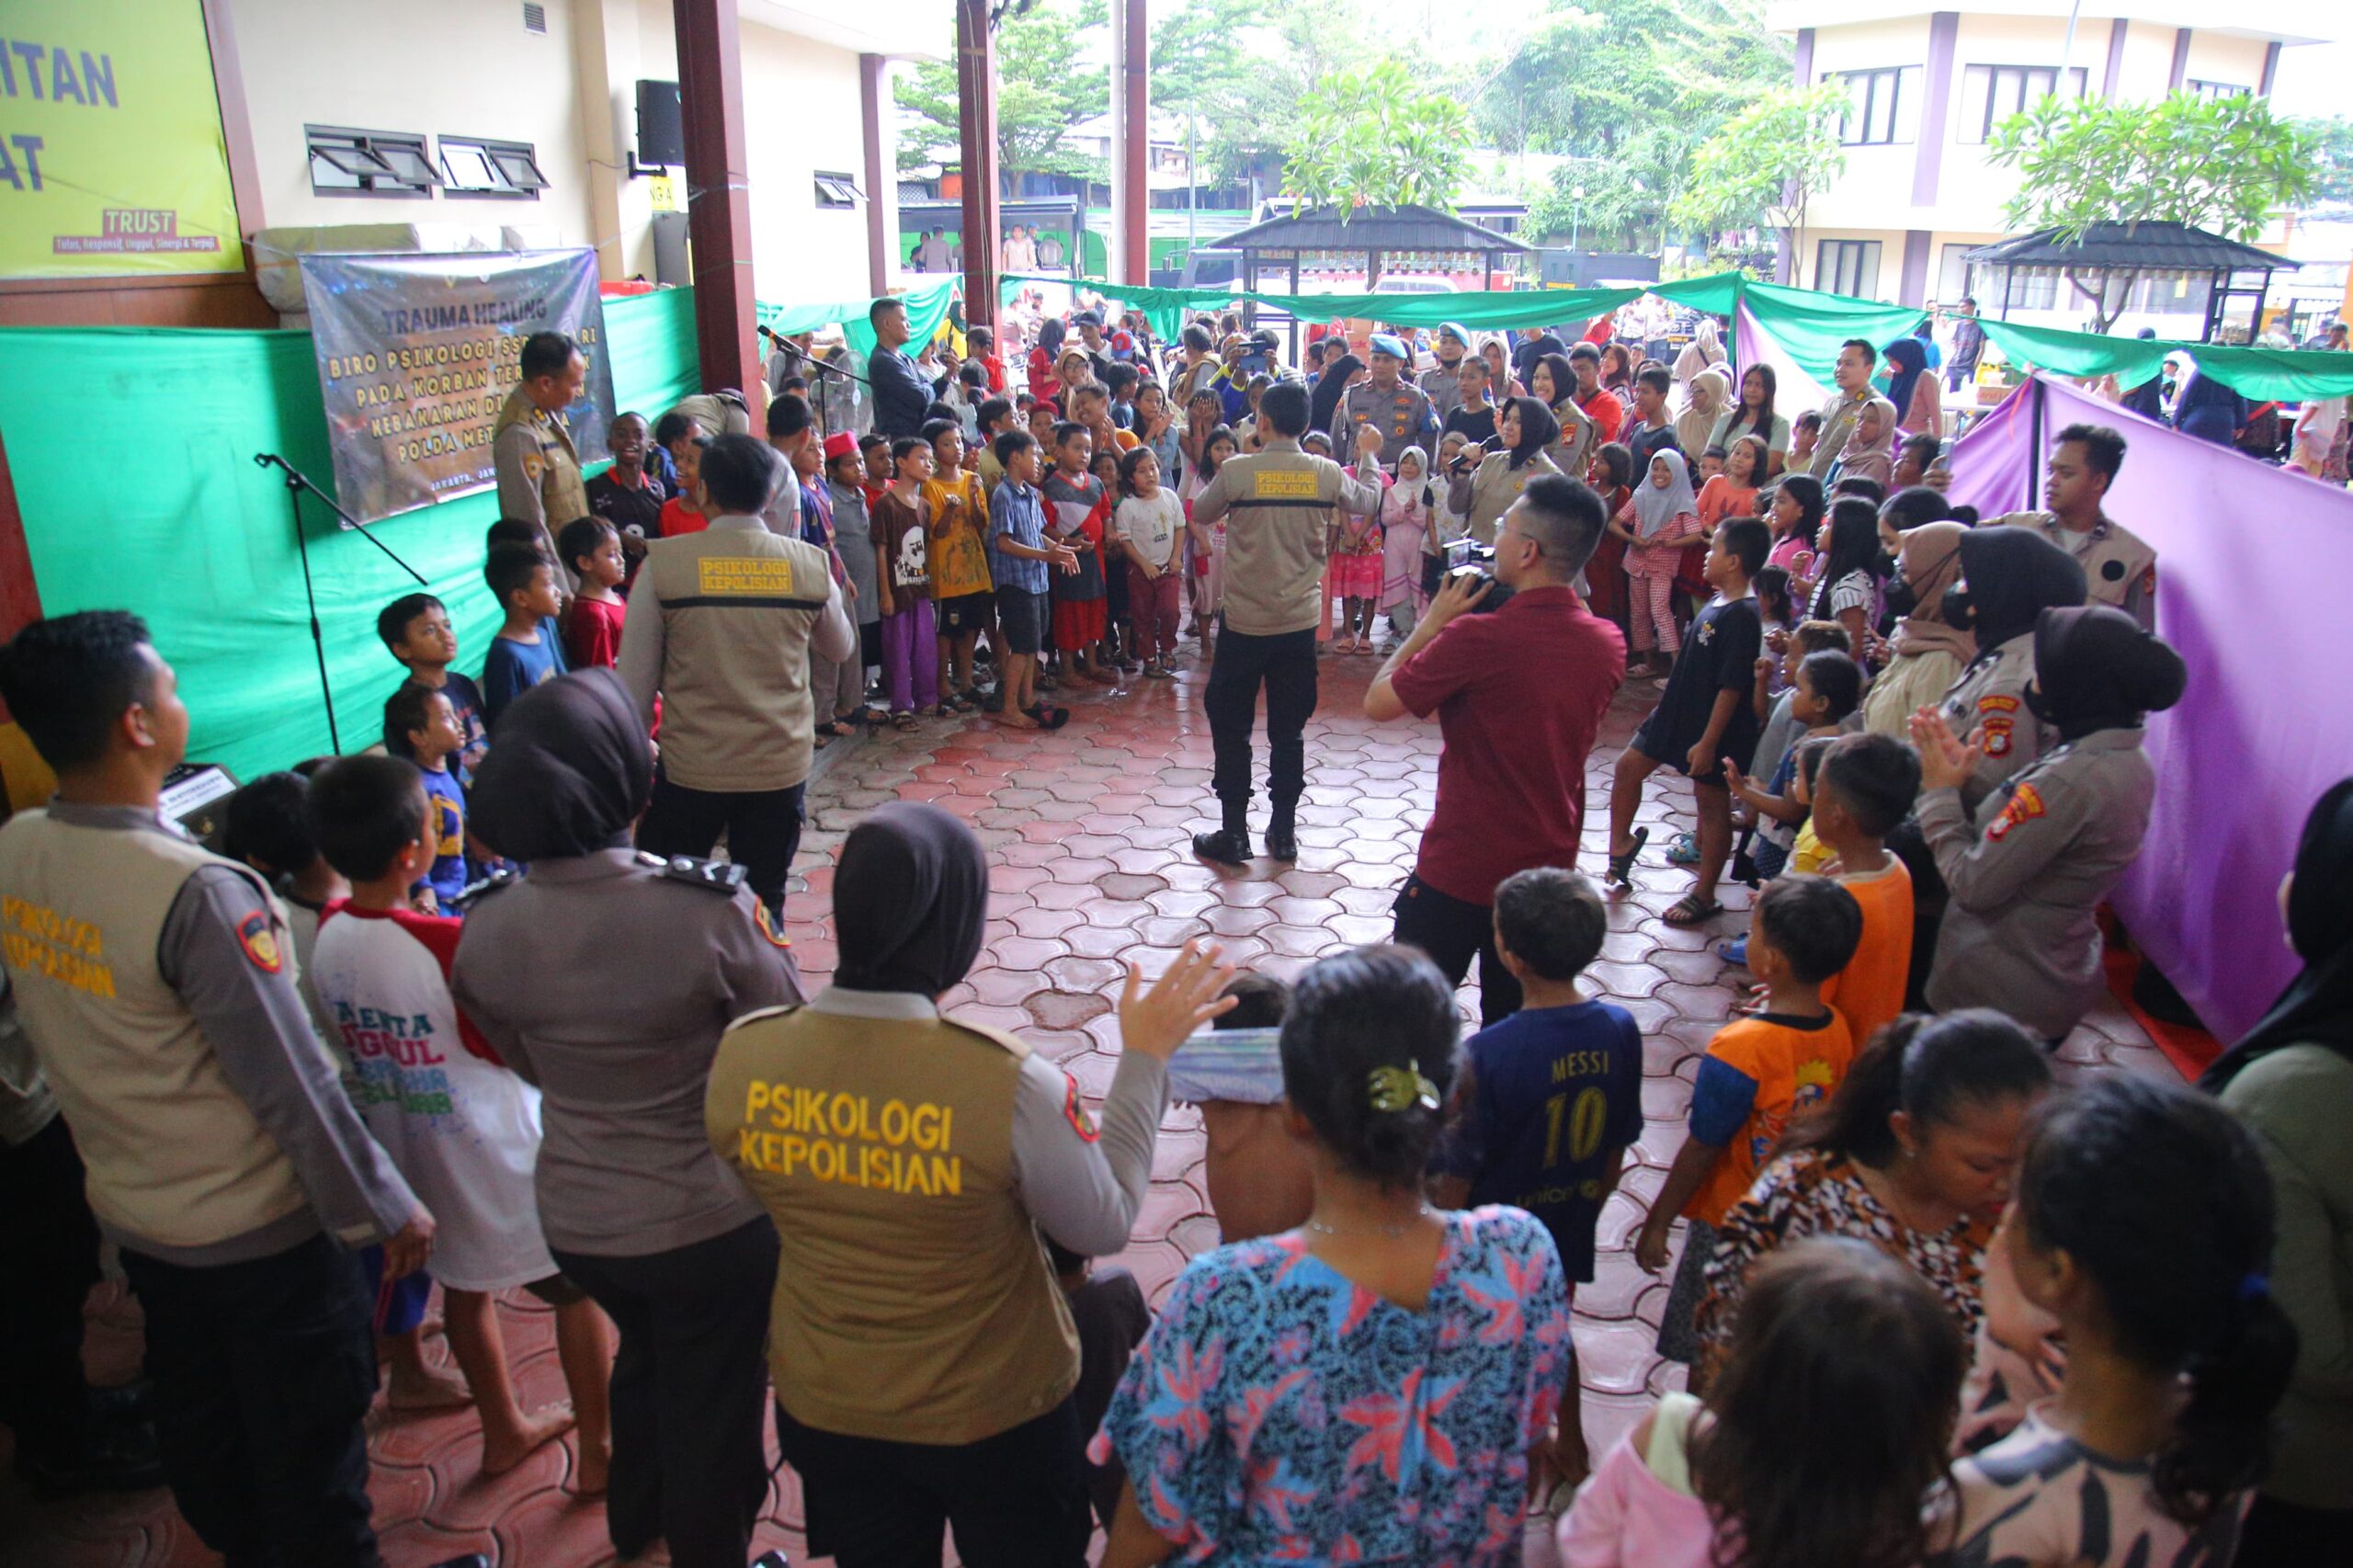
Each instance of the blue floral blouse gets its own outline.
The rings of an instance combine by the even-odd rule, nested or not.
[[[1432,1568],[1517,1563],[1527,1505],[1528,1446],[1547,1435],[1563,1395],[1571,1317],[1563,1270],[1549,1233],[1525,1211],[1495,1206],[1453,1215],[1424,1310],[1412,1312],[1350,1281],[1309,1253],[1297,1233],[1223,1247],[1197,1257],[1179,1278],[1121,1381],[1089,1455],[1100,1464],[1115,1450],[1126,1464],[1143,1518],[1196,1564],[1410,1562]]]

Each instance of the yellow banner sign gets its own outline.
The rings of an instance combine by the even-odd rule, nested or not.
[[[0,277],[60,278],[241,271],[244,266],[201,6],[194,0],[11,0],[0,13]]]

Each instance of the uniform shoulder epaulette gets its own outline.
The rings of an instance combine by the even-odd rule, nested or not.
[[[463,909],[521,881],[517,872],[510,867],[500,866],[493,869],[482,879],[466,884],[453,896],[451,903],[454,907]]]
[[[802,1004],[783,1004],[754,1010],[733,1020],[722,1029],[722,1034],[731,1033],[749,1024],[767,1019],[786,1017],[801,1011]]]
[[[987,1041],[1006,1051],[1017,1061],[1026,1061],[1035,1051],[1029,1043],[1009,1031],[961,1017],[944,1012],[939,1015],[941,1022]]]
[[[741,864],[679,856],[664,857],[639,850],[636,860],[664,878],[731,896],[745,884],[746,871]]]

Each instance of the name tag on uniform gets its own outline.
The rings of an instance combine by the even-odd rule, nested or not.
[[[708,556],[698,562],[698,591],[702,595],[791,596],[793,589],[792,562],[781,557],[727,558]]]
[[[1317,473],[1313,470],[1261,470],[1253,474],[1253,495],[1258,499],[1318,499]]]

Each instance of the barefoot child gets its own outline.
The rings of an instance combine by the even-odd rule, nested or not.
[[[1120,459],[1122,497],[1114,515],[1117,545],[1130,576],[1129,602],[1137,637],[1135,648],[1144,658],[1142,672],[1150,679],[1172,676],[1180,613],[1183,563],[1184,508],[1173,492],[1163,487],[1159,458],[1151,447],[1140,447]]]
[[[1694,782],[1698,811],[1698,879],[1689,893],[1663,916],[1670,925],[1698,925],[1722,912],[1715,895],[1731,845],[1730,801],[1722,767],[1726,758],[1745,767],[1752,758],[1758,726],[1753,704],[1754,666],[1761,650],[1761,620],[1748,583],[1767,554],[1768,535],[1762,521],[1735,517],[1718,527],[1703,570],[1716,595],[1695,619],[1659,701],[1617,763],[1612,788],[1608,881],[1630,887],[1631,867],[1649,834],[1633,824],[1647,776],[1663,765],[1686,773]]]
[[[602,1491],[609,1452],[606,1394],[607,1337],[601,1312],[556,1270],[539,1226],[533,1176],[540,1142],[540,1093],[507,1071],[452,1001],[447,982],[461,928],[455,920],[415,914],[407,903],[408,888],[434,861],[426,796],[416,767],[403,759],[361,755],[335,761],[314,781],[308,804],[313,828],[329,862],[352,883],[351,899],[331,908],[318,933],[313,982],[358,1071],[359,1108],[370,1131],[438,1221],[433,1265],[444,1289],[448,1340],[483,1419],[483,1473],[501,1475],[577,1424],[582,1436],[578,1491]],[[525,1413],[517,1403],[493,1295],[519,1286],[555,1308],[557,1340],[574,1406]]]
[[[1066,545],[1047,541],[1039,491],[1040,448],[1027,433],[1009,431],[999,437],[993,451],[1004,475],[991,499],[990,551],[999,626],[1006,645],[1001,722],[1013,729],[1035,729],[1044,723],[1037,696],[1038,658],[1049,624],[1049,570],[1075,573],[1078,558]]]

